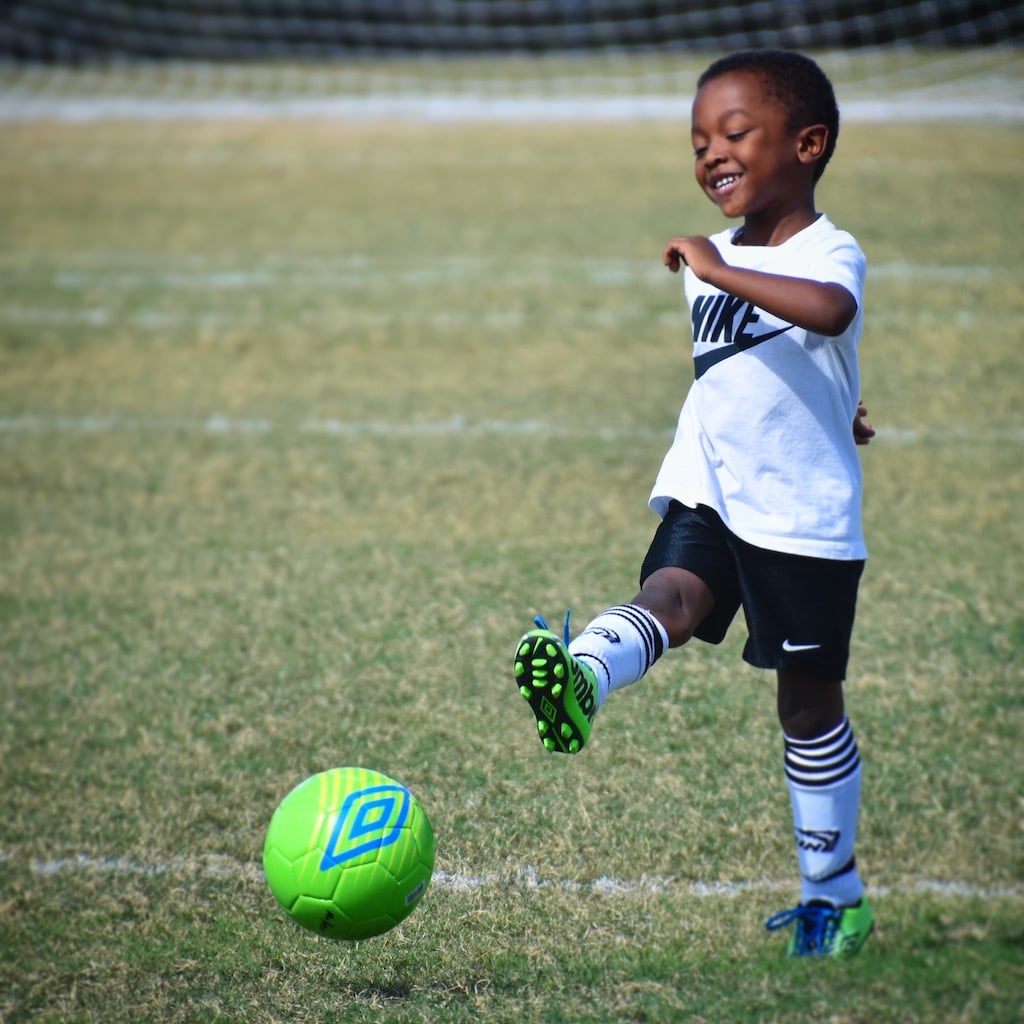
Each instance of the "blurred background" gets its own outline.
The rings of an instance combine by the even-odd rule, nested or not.
[[[15,0],[0,7],[0,116],[10,119],[56,116],[82,119],[145,112],[150,116],[226,115],[334,113],[365,116],[510,118],[661,117],[683,111],[695,70],[709,52],[770,45],[833,53],[829,68],[846,99],[870,104],[865,113],[876,116],[880,105],[908,117],[937,102],[968,116],[1018,117],[1023,100],[1017,47],[1024,33],[1024,4],[994,0],[883,0],[688,2],[679,0],[169,0]]]

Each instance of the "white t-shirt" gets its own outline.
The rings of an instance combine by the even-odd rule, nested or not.
[[[715,509],[732,532],[755,546],[789,553],[841,560],[866,558],[861,521],[862,473],[852,429],[860,392],[857,346],[861,333],[866,260],[854,238],[822,216],[778,247],[732,245],[733,227],[710,238],[728,264],[763,272],[839,284],[855,297],[859,312],[841,337],[825,337],[788,324],[699,280],[688,267],[683,280],[693,326],[695,379],[682,408],[673,444],[666,455],[651,494],[650,506],[663,517],[672,498],[692,507],[702,503]]]

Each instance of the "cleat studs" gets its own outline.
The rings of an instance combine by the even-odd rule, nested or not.
[[[569,750],[571,753],[575,753],[579,751],[580,747],[579,740],[573,739],[569,744]]]
[[[555,683],[552,687],[551,691],[551,695],[556,698],[560,696],[563,690],[563,687],[561,683]]]
[[[543,743],[547,750],[552,751],[556,751],[556,746],[555,741],[550,737],[548,737],[543,740]]]
[[[532,693],[531,689],[527,686],[524,685],[519,688],[519,691],[522,697],[527,700],[531,697]]]
[[[560,733],[563,738],[568,739],[572,736],[573,732],[572,727],[567,723],[563,723],[560,727]]]
[[[538,733],[543,737],[547,733],[549,729],[549,724],[545,721],[541,720],[537,722]]]

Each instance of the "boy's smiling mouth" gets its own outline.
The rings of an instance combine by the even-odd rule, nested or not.
[[[714,192],[721,193],[729,189],[739,181],[742,175],[738,173],[730,173],[711,178],[709,182],[710,186]]]

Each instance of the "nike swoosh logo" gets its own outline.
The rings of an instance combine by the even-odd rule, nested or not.
[[[718,348],[694,357],[695,379],[698,379],[712,367],[725,360],[741,353],[749,350],[790,330],[793,325],[788,324],[783,327],[746,340],[723,345]]]
[[[797,652],[815,650],[821,648],[821,644],[792,644],[789,639],[785,639],[782,644],[782,648],[784,652]]]

